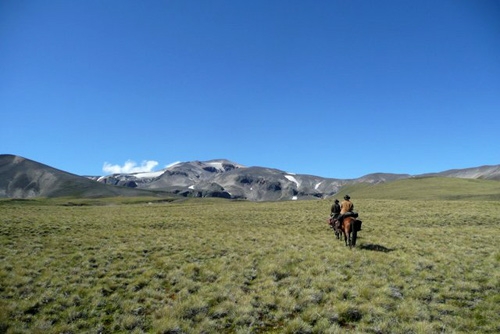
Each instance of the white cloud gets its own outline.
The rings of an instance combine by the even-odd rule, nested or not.
[[[102,170],[106,173],[112,174],[123,173],[130,173],[149,172],[153,171],[154,167],[158,166],[158,162],[153,160],[146,160],[142,161],[141,165],[137,165],[136,161],[127,160],[123,166],[118,165],[114,165],[107,162],[104,163]]]

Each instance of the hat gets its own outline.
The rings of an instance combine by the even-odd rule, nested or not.
[[[349,195],[345,195],[344,198],[345,200],[349,200],[350,198],[350,196]]]
[[[339,200],[337,199],[335,199],[335,203],[339,203]]]

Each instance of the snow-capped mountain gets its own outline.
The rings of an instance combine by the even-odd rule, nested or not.
[[[178,162],[160,171],[144,173],[116,174],[104,176],[85,177],[76,175],[15,155],[0,155],[0,197],[15,198],[50,197],[70,196],[79,197],[136,196],[177,195],[191,197],[217,197],[258,201],[296,200],[316,198],[326,198],[337,193],[343,186],[361,182],[375,184],[413,177],[429,177],[434,176],[500,180],[500,165],[451,170],[438,173],[417,175],[381,173],[370,174],[356,179],[338,179],[302,174],[295,174],[276,169],[264,167],[248,167],[223,159],[204,161]]]
[[[115,185],[152,190],[161,190],[192,197],[218,197],[238,199],[245,199],[254,201],[289,200],[326,197],[334,194],[346,183],[358,182],[354,180],[343,180],[309,175],[288,173],[277,169],[262,167],[248,167],[223,159],[203,161],[180,162],[154,173],[117,174],[101,177],[93,177],[99,182]],[[405,174],[386,174],[384,181],[410,177]],[[378,178],[371,179],[367,176],[362,181],[374,183],[380,182]]]

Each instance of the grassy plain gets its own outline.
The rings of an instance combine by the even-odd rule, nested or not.
[[[352,197],[363,224],[356,249],[351,250],[336,239],[326,223],[331,204],[329,200],[262,203],[208,199],[193,199],[181,201],[149,202],[120,199],[73,201],[60,200],[0,201],[0,332],[5,333],[267,333],[496,333],[500,331],[500,250],[498,246],[500,207],[499,201],[442,201],[356,199]]]
[[[440,177],[414,177],[395,181],[378,184],[374,184],[360,183],[344,187],[337,197],[342,198],[344,194],[348,193],[357,198],[369,199],[373,198],[382,199],[428,200],[445,200],[500,201],[500,182],[494,180],[472,179],[467,179]]]

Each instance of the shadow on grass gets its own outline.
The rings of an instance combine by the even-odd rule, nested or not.
[[[361,249],[380,252],[386,252],[384,253],[390,252],[395,250],[393,249],[387,248],[381,245],[373,244],[363,244],[358,246]]]

